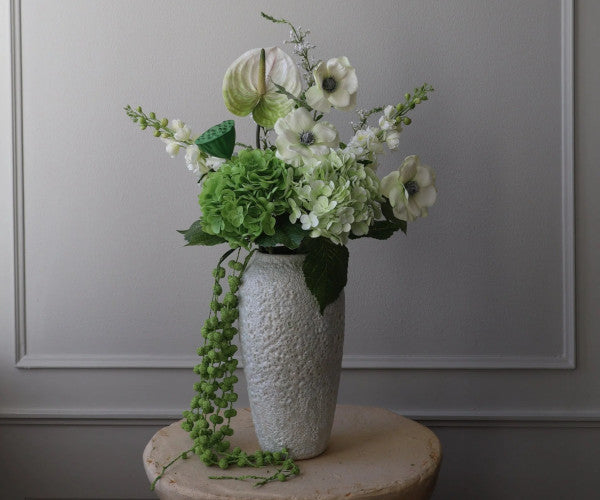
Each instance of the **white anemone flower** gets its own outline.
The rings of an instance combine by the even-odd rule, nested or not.
[[[435,186],[435,174],[429,166],[421,164],[418,155],[407,156],[397,171],[390,173],[381,180],[380,186],[381,192],[389,201],[395,217],[401,220],[412,221],[418,217],[425,217],[428,213],[428,209],[436,202],[437,190]]]
[[[314,121],[309,111],[304,108],[298,108],[276,121],[274,128],[278,136],[276,140],[277,157],[287,162],[329,154],[330,148],[336,148],[339,144],[339,138],[338,133],[334,126],[324,121]]]
[[[317,65],[313,71],[313,75],[315,80],[315,85],[309,88],[306,92],[306,99],[308,104],[313,108],[324,113],[329,111],[332,106],[343,111],[347,111],[351,110],[355,107],[358,84],[355,69],[350,64],[348,58],[344,57],[330,59],[326,63],[322,61]]]

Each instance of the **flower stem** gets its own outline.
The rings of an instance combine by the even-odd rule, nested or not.
[[[183,452],[166,465],[162,467],[161,473],[155,478],[150,487],[151,491],[155,490],[156,483],[162,478],[169,467],[179,460],[187,458],[189,454],[193,452],[195,448],[192,448]]]

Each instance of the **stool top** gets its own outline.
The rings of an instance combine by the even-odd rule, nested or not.
[[[206,466],[194,455],[187,459],[176,462],[157,483],[156,491],[162,500],[209,500],[234,499],[238,500],[279,499],[360,499],[365,498],[388,499],[427,499],[432,494],[441,460],[441,445],[433,432],[418,423],[381,408],[337,405],[329,447],[323,454],[312,459],[297,461],[301,475],[284,482],[272,482],[260,487],[254,487],[254,481],[218,480],[209,479],[208,476],[272,475],[276,469],[233,468],[225,470]],[[168,462],[192,446],[190,436],[176,422],[157,432],[143,451],[144,465],[149,480],[153,481]],[[233,447],[238,446],[249,454],[259,449],[249,409],[240,409],[231,423],[234,433],[230,440]]]

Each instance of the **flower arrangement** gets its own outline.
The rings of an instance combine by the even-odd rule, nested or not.
[[[256,125],[256,147],[236,142],[234,120],[226,120],[196,137],[182,120],[159,119],[153,112],[147,114],[139,107],[125,106],[126,114],[143,129],[150,128],[166,145],[166,152],[173,158],[185,149],[185,163],[198,178],[201,217],[182,233],[188,245],[229,245],[213,272],[214,281],[210,312],[201,330],[204,343],[196,350],[202,361],[193,368],[199,378],[189,410],[184,412],[182,426],[189,434],[193,445],[164,467],[151,489],[173,463],[196,453],[205,464],[224,468],[274,466],[277,472],[269,476],[218,476],[214,478],[255,479],[259,485],[296,476],[300,471],[286,450],[248,454],[238,448],[231,449],[227,438],[233,434],[229,421],[235,416],[236,348],[232,341],[237,333],[237,293],[252,252],[306,254],[303,269],[306,284],[322,311],[337,298],[347,283],[348,240],[365,237],[385,240],[399,230],[406,233],[407,223],[427,215],[437,196],[434,172],[416,156],[407,156],[397,170],[379,180],[377,173],[378,159],[385,149],[398,150],[401,130],[412,123],[408,115],[419,103],[426,101],[433,88],[426,84],[405,95],[400,103],[357,111],[358,122],[351,122],[352,134],[347,143],[340,142],[338,130],[324,118],[331,110],[354,111],[359,87],[356,71],[346,56],[314,61],[308,32],[286,21],[261,13],[266,20],[290,26],[290,39],[298,64],[279,47],[249,50],[232,63],[224,76],[222,92],[226,107],[236,116],[251,115]],[[377,114],[377,126],[367,124]],[[225,279],[229,291],[224,292]]]

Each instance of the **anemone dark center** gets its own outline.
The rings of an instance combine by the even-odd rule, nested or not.
[[[300,142],[304,145],[308,146],[312,145],[315,141],[315,138],[313,133],[309,131],[305,131],[301,133],[300,138]]]
[[[332,93],[336,88],[337,84],[336,80],[332,77],[328,77],[323,80],[322,87],[325,91]]]
[[[407,182],[404,186],[409,195],[410,196],[411,196],[419,192],[419,186],[417,182],[413,180]]]

